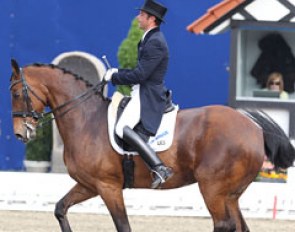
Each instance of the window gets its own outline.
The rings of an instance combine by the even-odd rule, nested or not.
[[[284,75],[285,90],[289,93],[289,98],[287,101],[295,100],[294,86],[295,78],[295,39],[295,29],[277,30],[270,30],[270,27],[264,28],[254,29],[246,29],[238,30],[237,33],[236,70],[236,99],[249,99],[254,98],[253,94],[255,90],[266,90],[266,84],[267,74],[273,71],[282,72]],[[283,100],[273,96],[268,96],[262,97],[262,95],[260,100],[267,100],[265,101],[274,100],[274,101]],[[282,46],[289,46],[289,54],[286,54],[286,52]],[[268,48],[272,48],[271,52]]]

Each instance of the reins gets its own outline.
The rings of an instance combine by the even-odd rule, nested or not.
[[[70,104],[76,102],[74,101],[81,100],[77,102],[69,108],[58,115],[48,120],[37,126],[38,127],[42,127],[43,125],[48,123],[56,119],[56,118],[64,116],[64,115],[70,111],[75,108],[82,103],[88,100],[92,95],[94,93],[99,92],[97,93],[102,93],[103,86],[104,87],[106,83],[106,82],[103,81],[90,88],[86,91],[70,100],[55,108],[50,111],[45,113],[44,116],[44,117],[49,114],[56,112],[62,109]],[[101,94],[102,98],[104,96]]]
[[[45,107],[47,104],[43,99],[39,97],[27,83],[22,69],[20,67],[20,79],[12,82],[9,88],[11,90],[16,84],[21,83],[22,87],[23,99],[26,111],[18,111],[12,112],[12,117],[23,117],[21,118],[31,117],[37,120],[38,122],[37,128],[40,128],[54,120],[59,117],[61,117],[82,103],[88,100],[92,95],[92,94],[96,93],[100,94],[105,101],[105,98],[102,93],[104,88],[107,83],[104,80],[88,89],[77,96],[51,110],[47,112],[36,112],[33,108],[31,99],[29,95],[29,92],[41,102]],[[56,113],[61,110],[73,103],[75,103],[70,107],[51,118],[46,120],[41,123],[39,120],[46,118],[47,115]]]

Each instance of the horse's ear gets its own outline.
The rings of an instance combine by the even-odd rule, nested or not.
[[[14,74],[19,75],[20,71],[19,65],[18,64],[16,60],[15,59],[11,59],[11,64],[12,70]]]

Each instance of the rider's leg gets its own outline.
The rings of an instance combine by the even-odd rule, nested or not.
[[[151,188],[157,188],[160,184],[165,182],[167,178],[172,175],[172,169],[165,167],[154,151],[149,146],[147,143],[150,135],[145,134],[147,133],[140,133],[145,130],[136,130],[142,137],[139,136],[136,132],[132,130],[140,121],[140,107],[139,88],[135,88],[132,92],[132,97],[125,108],[116,126],[115,130],[117,135],[136,150],[140,155],[151,170],[155,173]]]
[[[152,148],[147,144],[149,137],[150,136],[145,133],[141,133],[144,131],[142,129],[138,130],[138,134],[128,126],[123,127],[123,140],[131,146],[138,152],[145,162],[155,175],[152,183],[151,188],[157,188],[163,183],[170,177],[173,175],[172,169],[168,167],[164,166],[164,165]],[[140,134],[141,136],[138,135]]]

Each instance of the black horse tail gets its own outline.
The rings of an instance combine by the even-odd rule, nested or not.
[[[295,158],[295,150],[288,137],[287,136],[278,124],[265,113],[261,111],[245,111],[256,123],[262,127],[263,131],[265,151],[266,155],[271,162],[275,165],[275,168],[287,168],[293,165]]]

